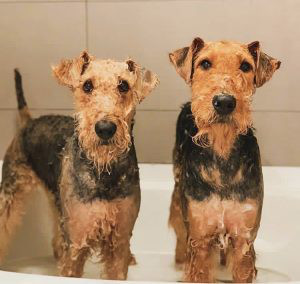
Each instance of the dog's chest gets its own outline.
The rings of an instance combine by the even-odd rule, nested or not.
[[[262,175],[259,154],[257,143],[247,147],[238,145],[233,149],[228,159],[223,159],[217,156],[211,149],[207,148],[194,147],[192,151],[183,158],[182,187],[191,197],[199,201],[203,201],[213,193],[224,199],[232,199],[236,198],[241,201],[247,198],[260,198],[263,186],[262,179]]]
[[[234,200],[222,200],[217,195],[213,195],[209,199],[200,202],[188,198],[188,202],[187,211],[189,223],[190,236],[193,237],[199,238],[210,236],[213,238],[219,238],[220,241],[224,236],[239,237],[251,240],[257,229],[260,217],[260,205],[255,200],[247,199],[245,201],[241,202]]]
[[[81,156],[77,152],[73,150],[70,162],[66,164],[70,168],[69,174],[71,178],[73,190],[80,199],[84,202],[98,200],[112,200],[118,198],[124,198],[130,195],[135,191],[139,189],[139,173],[134,149],[132,148],[127,155],[114,162],[110,165],[109,171],[98,171],[86,158]]]
[[[96,199],[107,200],[111,200],[118,197],[125,197],[131,194],[134,188],[138,185],[139,181],[138,170],[134,165],[129,165],[123,169],[119,167],[118,169],[114,169],[109,173],[105,172],[98,174],[92,170],[86,169],[83,171],[77,172],[77,174],[73,176],[74,182],[77,186],[74,187],[78,195],[85,200],[92,200]]]
[[[110,240],[114,234],[118,235],[133,226],[138,210],[139,206],[134,197],[129,197],[112,201],[98,200],[86,203],[82,203],[77,197],[73,195],[71,190],[66,188],[62,193],[64,215],[68,218],[67,226],[69,235],[72,239],[72,243],[79,248],[91,245],[96,248],[99,243],[103,240]]]

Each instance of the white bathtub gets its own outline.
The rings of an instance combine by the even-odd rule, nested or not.
[[[286,282],[291,281],[300,282],[300,168],[274,167],[264,167],[265,199],[261,227],[255,245],[258,256],[257,262],[258,270],[258,277],[257,282]],[[128,283],[132,281],[175,282],[180,280],[181,272],[175,270],[173,260],[175,240],[173,231],[168,229],[167,222],[170,199],[173,186],[173,179],[171,165],[159,165],[141,164],[140,168],[142,195],[142,201],[140,214],[136,224],[132,240],[132,249],[136,256],[138,265],[129,268]],[[52,235],[48,204],[43,192],[38,191],[32,197],[28,205],[28,210],[23,222],[13,242],[8,256],[0,271],[0,284],[27,284],[100,283],[98,264],[92,260],[86,265],[85,279],[54,277],[56,273],[55,263],[52,257],[51,240]],[[219,279],[224,279],[226,276],[220,274]]]

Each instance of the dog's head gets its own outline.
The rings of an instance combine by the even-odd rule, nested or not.
[[[157,76],[150,71],[143,69],[131,59],[123,62],[119,62],[111,60],[99,60],[95,59],[86,52],[82,52],[80,56],[72,60],[62,60],[61,63],[53,68],[53,72],[59,83],[67,86],[73,91],[75,102],[77,130],[79,141],[87,157],[93,161],[96,167],[100,170],[107,168],[111,161],[115,159],[128,150],[131,144],[131,126],[137,104],[141,102],[154,88],[158,82]]]
[[[198,128],[198,132],[194,139],[197,143],[214,144],[216,138],[214,132],[224,132],[223,140],[228,138],[226,136],[236,137],[236,135],[246,133],[248,128],[252,126],[252,120],[250,110],[251,101],[257,87],[260,87],[271,78],[273,74],[280,66],[279,61],[267,55],[261,51],[259,42],[253,42],[249,44],[243,44],[229,41],[209,42],[205,42],[199,38],[195,38],[190,47],[185,47],[177,50],[169,54],[170,61],[175,67],[180,76],[191,86],[192,92],[191,108]]]

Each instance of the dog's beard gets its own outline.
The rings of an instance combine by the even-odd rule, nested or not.
[[[192,138],[194,143],[202,147],[213,147],[218,154],[223,157],[228,157],[229,154],[235,140],[238,135],[244,135],[247,133],[248,129],[252,127],[252,121],[250,113],[250,106],[244,106],[243,112],[235,111],[232,115],[224,116],[225,117],[220,116],[209,106],[206,111],[201,106],[201,101],[196,102],[191,104],[192,111],[197,128],[197,132]]]
[[[77,125],[76,126],[76,130],[78,137],[79,144],[85,155],[88,159],[92,161],[93,165],[99,174],[104,171],[110,172],[111,168],[111,163],[115,161],[123,154],[129,151],[131,144],[131,139],[130,130],[127,122],[120,118],[114,117],[107,117],[105,118],[113,122],[117,125],[117,130],[113,137],[107,141],[102,140],[96,135],[93,124],[89,125],[84,118],[79,112],[76,116]]]

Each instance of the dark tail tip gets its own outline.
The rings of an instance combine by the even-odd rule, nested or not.
[[[25,100],[23,91],[22,82],[22,77],[18,69],[14,69],[15,77],[15,84],[17,99],[18,105],[18,109],[20,110],[24,108],[27,104]]]

